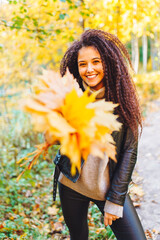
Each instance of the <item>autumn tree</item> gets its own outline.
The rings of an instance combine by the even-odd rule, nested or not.
[[[148,39],[150,39],[151,45],[151,52],[152,66],[154,70],[158,70],[159,66],[160,24],[159,0],[152,1],[148,0],[102,0],[98,1],[94,0],[39,0],[35,1],[31,0],[10,0],[1,2],[0,11],[1,11],[0,26],[1,37],[0,44],[0,61],[1,67],[0,71],[1,77],[0,85],[1,97],[1,102],[3,102],[3,111],[7,113],[7,101],[5,100],[7,96],[17,96],[17,92],[27,92],[23,89],[27,84],[31,85],[35,80],[35,76],[41,72],[41,68],[48,68],[58,70],[60,61],[65,51],[73,40],[78,38],[84,29],[93,28],[105,30],[117,35],[124,44],[131,43],[131,55],[133,64],[136,72],[138,72],[139,66],[139,44],[142,39],[143,55],[143,68],[145,72],[147,67],[148,51]],[[6,122],[8,119],[6,114]]]

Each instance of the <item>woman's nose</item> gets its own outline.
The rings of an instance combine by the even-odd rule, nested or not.
[[[93,71],[93,67],[92,64],[89,63],[87,66],[87,71],[88,73]]]

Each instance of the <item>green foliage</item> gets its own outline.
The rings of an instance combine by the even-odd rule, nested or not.
[[[47,224],[51,217],[47,212],[47,208],[52,205],[52,176],[54,167],[51,160],[56,152],[56,147],[49,152],[45,160],[40,159],[39,163],[34,167],[32,171],[26,171],[22,178],[17,183],[16,178],[22,170],[16,163],[19,157],[32,151],[35,144],[43,141],[42,135],[38,134],[34,134],[28,116],[19,111],[14,111],[12,120],[10,118],[10,123],[3,126],[0,137],[1,148],[2,150],[0,153],[1,165],[0,172],[1,176],[0,183],[0,197],[1,201],[0,210],[0,217],[1,221],[0,232],[0,239],[6,238],[13,239],[18,239],[24,235],[24,239],[48,239],[47,234],[39,229],[42,221],[43,225]]]
[[[58,222],[62,215],[62,211],[60,207],[59,197],[56,203],[56,207],[58,208],[58,212],[54,215],[50,215],[47,208],[53,206],[52,197],[52,180],[53,164],[46,161],[38,165],[38,171],[35,169],[30,172],[30,177],[27,172],[20,180],[17,184],[16,179],[17,178],[11,177],[7,179],[3,176],[1,180],[1,189],[0,196],[1,200],[0,213],[1,224],[0,229],[0,239],[4,239],[8,238],[19,239],[24,236],[24,239],[38,239],[42,240],[49,239],[55,239],[56,234],[60,234],[61,237],[64,238],[69,235],[68,231],[62,220],[62,227],[60,231],[53,228],[53,225]],[[90,239],[102,239],[115,239],[111,230],[108,226],[106,231],[104,227],[102,219],[101,214],[97,208],[94,205],[90,207],[89,214],[89,225],[93,225],[89,227]],[[4,169],[5,172],[10,171],[10,172],[15,170],[14,167],[9,164]],[[99,227],[102,230],[98,231]]]
[[[50,194],[52,186],[52,184],[45,184],[51,182],[52,183],[53,164],[46,162],[42,162],[38,165],[38,169],[34,169],[31,173],[27,173],[23,176],[17,184],[16,179],[13,175],[13,173],[11,177],[10,174],[6,179],[6,174],[10,173],[15,171],[14,165],[9,162],[3,169],[3,173],[1,180],[1,189],[0,196],[1,200],[0,213],[0,217],[2,221],[3,229],[1,225],[0,238],[1,240],[4,235],[9,238],[18,239],[18,235],[19,236],[25,235],[25,239],[36,239],[41,236],[40,240],[41,239],[48,239],[45,231],[40,234],[39,229],[41,222],[45,226],[48,222],[50,218],[47,212],[47,207],[52,206],[52,195]],[[43,200],[47,197],[47,201]],[[39,214],[41,211],[41,215]]]
[[[108,225],[106,229],[104,226],[103,219],[102,215],[99,210],[97,206],[92,203],[91,204],[89,211],[89,217],[88,221],[89,227],[90,239],[93,240],[104,240],[108,239],[113,240],[111,239],[115,240],[116,239],[114,234],[109,226]]]

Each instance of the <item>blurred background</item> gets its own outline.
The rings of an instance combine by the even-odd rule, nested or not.
[[[57,146],[50,150],[45,160],[41,160],[31,171],[27,171],[17,184],[16,179],[22,169],[15,163],[18,159],[34,149],[34,145],[43,142],[43,135],[33,132],[29,116],[20,110],[19,106],[22,98],[32,91],[32,86],[37,80],[37,75],[41,73],[42,68],[48,69],[59,70],[59,64],[62,57],[71,42],[78,38],[83,31],[90,28],[102,29],[116,35],[125,45],[129,51],[135,72],[134,79],[139,95],[144,119],[148,110],[149,103],[158,98],[160,91],[160,0],[62,0],[1,0],[0,3],[0,167],[0,206],[0,239],[69,239],[67,229],[65,228],[63,218],[61,212],[59,198],[54,206],[52,200],[52,179],[53,167],[52,160],[54,155],[57,150]],[[90,239],[115,239],[109,227],[105,230],[99,214],[96,208],[92,206],[89,215],[90,235]]]

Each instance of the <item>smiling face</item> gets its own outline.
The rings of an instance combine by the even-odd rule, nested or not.
[[[90,87],[95,90],[98,90],[104,86],[103,80],[104,74],[103,66],[101,57],[98,51],[95,47],[91,46],[87,46],[89,47],[83,47],[79,50],[78,55],[78,67],[79,73],[83,81]]]

